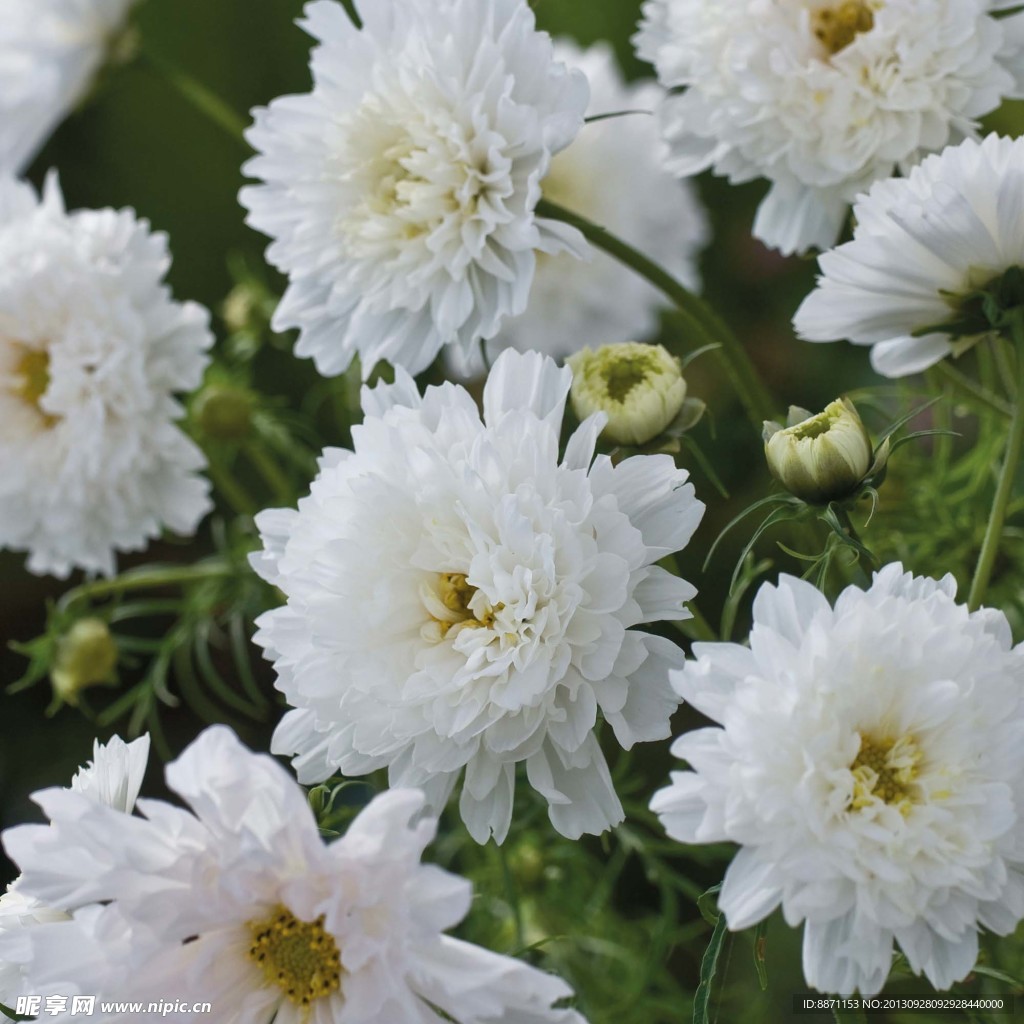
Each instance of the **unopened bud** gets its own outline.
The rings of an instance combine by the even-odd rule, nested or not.
[[[872,446],[870,438],[853,404],[846,397],[832,402],[819,415],[811,415],[804,410],[791,407],[788,427],[783,428],[777,423],[766,422],[764,433],[766,459],[772,474],[790,493],[807,502],[824,503],[846,497],[852,493],[864,479],[872,466]]]
[[[242,441],[249,435],[252,423],[253,401],[251,394],[244,389],[227,384],[212,383],[205,386],[195,399],[194,414],[202,433],[211,439],[223,441]]]
[[[106,622],[97,618],[87,618],[77,621],[58,642],[54,663],[51,669],[51,680],[55,694],[65,703],[75,706],[81,691],[92,686],[111,685],[116,682],[116,670],[118,659],[117,647]]]
[[[587,348],[570,357],[567,362],[573,371],[571,398],[574,411],[581,420],[596,412],[605,412],[609,417],[603,435],[617,444],[642,445],[656,437],[666,429],[680,412],[686,396],[686,384],[678,361],[662,346],[626,342],[604,346],[595,351]]]

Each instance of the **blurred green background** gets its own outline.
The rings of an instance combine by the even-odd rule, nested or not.
[[[130,206],[170,235],[174,262],[169,279],[177,297],[198,300],[216,312],[233,284],[228,261],[241,255],[273,285],[278,281],[261,262],[266,239],[245,227],[237,197],[247,150],[191,106],[144,58],[107,73],[90,101],[63,125],[36,162],[30,176],[38,184],[51,166],[59,171],[69,208]],[[874,381],[864,352],[845,345],[806,346],[792,340],[789,318],[813,282],[814,262],[771,254],[749,236],[754,210],[765,188],[761,183],[734,189],[705,175],[699,185],[712,218],[714,237],[702,263],[706,296],[731,322],[778,398],[780,415],[791,402],[815,410],[841,393]],[[308,38],[293,24],[301,12],[301,0],[144,0],[137,13],[144,55],[185,70],[241,115],[283,94],[308,90]],[[698,469],[693,470],[700,496],[712,507],[683,563],[684,575],[697,583],[707,608],[720,608],[732,563],[727,552],[703,576],[702,557],[723,523],[769,485],[760,446],[711,359],[695,365],[689,389],[709,403],[715,434],[709,443],[730,498],[719,499]],[[43,685],[0,703],[0,825],[5,827],[35,816],[25,794],[44,785],[65,785],[76,766],[90,756],[94,727],[72,708],[44,718],[50,696]],[[718,1019],[724,1023],[828,1019],[790,1016],[791,993],[805,991],[799,973],[799,937],[774,920],[767,936],[770,989],[760,991],[749,935],[738,937],[731,948],[724,1001]],[[633,57],[629,41],[638,19],[640,0],[538,0],[533,4],[541,27],[582,41],[611,40],[630,78],[651,73]],[[41,632],[46,599],[58,597],[66,585],[25,574],[21,555],[0,554],[0,685],[17,679],[25,664],[6,644]],[[558,918],[559,906],[589,907],[585,892],[571,893],[573,847],[541,829],[538,852],[548,867],[566,861],[565,869],[530,872],[530,847],[517,852],[533,912]],[[693,943],[677,949],[668,965],[680,982],[679,1000],[642,1019],[620,1006],[614,1019],[641,1024],[689,1020],[701,953],[709,932],[691,903],[681,906]],[[656,880],[638,859],[626,859],[612,899],[620,921],[639,920],[659,898]],[[262,386],[272,395],[301,396],[317,382],[311,365],[280,352],[270,352],[260,368]],[[566,968],[594,1011],[594,1022],[613,1019],[595,1009],[605,996],[582,964],[617,978],[599,943]],[[597,840],[586,844],[587,865],[578,869],[577,888],[601,886],[600,867],[612,854]],[[184,714],[170,717],[169,732],[178,746],[195,734],[197,722]],[[646,777],[665,779],[670,762],[665,750],[646,751]],[[698,883],[711,884],[721,877],[720,861],[694,868]],[[266,747],[272,722],[253,725],[244,739]],[[593,917],[557,924],[585,934],[603,911],[594,907]],[[184,550],[158,546],[147,558],[188,558]],[[998,119],[1004,130],[1015,131],[1018,115],[1012,110]],[[635,941],[655,941],[639,923]],[[620,927],[607,913],[600,928]],[[670,314],[664,331],[674,330]]]

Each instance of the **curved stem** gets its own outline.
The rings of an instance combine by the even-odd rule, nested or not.
[[[774,415],[774,402],[743,346],[728,327],[710,307],[657,264],[604,228],[548,200],[542,199],[535,208],[538,215],[560,221],[576,228],[592,243],[646,279],[672,301],[702,344],[716,344],[728,375],[752,423],[760,435],[763,423]]]
[[[968,600],[968,608],[973,611],[980,607],[985,596],[997,556],[1007,512],[1024,446],[1024,325],[1018,321],[1014,325],[1013,333],[1016,344],[1016,379],[1018,399],[1015,403],[1006,448],[1006,452]]]
[[[243,450],[272,492],[273,498],[279,505],[288,506],[293,504],[295,499],[291,482],[286,474],[282,471],[274,460],[259,443],[250,441],[243,446]]]
[[[207,87],[189,74],[163,58],[156,56],[147,50],[139,56],[139,61],[169,83],[191,106],[242,146],[249,148],[244,136],[246,121]]]
[[[993,410],[1009,418],[1012,414],[1011,405],[992,393],[969,377],[957,370],[945,359],[932,368],[963,394],[963,396],[988,409]]]
[[[224,561],[211,561],[190,566],[148,567],[127,572],[117,577],[86,582],[70,590],[61,598],[60,606],[66,608],[75,601],[83,598],[90,600],[111,596],[131,590],[163,587],[191,583],[203,580],[230,576],[236,571],[235,567]]]

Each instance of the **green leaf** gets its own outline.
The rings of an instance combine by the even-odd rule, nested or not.
[[[709,925],[716,926],[721,916],[720,912],[717,907],[717,896],[721,889],[722,885],[718,883],[700,895],[697,900],[697,906],[702,916]]]
[[[701,963],[699,984],[695,995],[693,1019],[694,1024],[710,1024],[709,1011],[712,985],[717,969],[727,932],[725,915],[719,915],[712,936]]]

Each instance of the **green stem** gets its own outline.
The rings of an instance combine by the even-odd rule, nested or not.
[[[259,444],[247,442],[243,450],[270,488],[274,496],[274,500],[280,505],[290,505],[294,503],[295,497],[291,482],[276,463]]]
[[[710,306],[687,289],[661,267],[604,228],[548,200],[542,199],[535,208],[538,215],[560,221],[576,228],[592,243],[642,276],[671,300],[701,344],[716,344],[728,375],[753,425],[760,435],[763,423],[774,415],[775,403],[741,343]]]
[[[973,611],[981,606],[987,590],[998,553],[1008,506],[1011,498],[1024,444],[1024,325],[1019,320],[1014,326],[1013,332],[1016,343],[1016,382],[1018,399],[1014,405],[1006,452],[968,600],[968,608]]]
[[[64,609],[79,599],[93,600],[111,596],[130,590],[156,588],[186,584],[209,579],[228,577],[237,571],[235,567],[223,561],[211,560],[197,565],[157,568],[145,567],[127,572],[117,577],[86,582],[70,590],[61,599],[60,604]]]
[[[140,61],[169,83],[191,106],[247,150],[248,144],[244,137],[247,122],[206,86],[172,63],[147,50],[139,56]]]
[[[508,861],[506,847],[498,844],[497,848],[506,895],[506,900],[513,914],[516,942],[516,954],[525,949],[525,932],[523,918],[515,883]]]
[[[934,367],[935,371],[943,377],[959,391],[965,397],[970,399],[986,408],[997,412],[1008,417],[1012,415],[1012,407],[1007,403],[973,380],[950,365],[949,360],[943,360]]]
[[[219,492],[233,511],[241,515],[252,516],[259,510],[259,506],[246,489],[221,462],[208,454],[208,461],[207,474],[213,483],[215,491]]]

